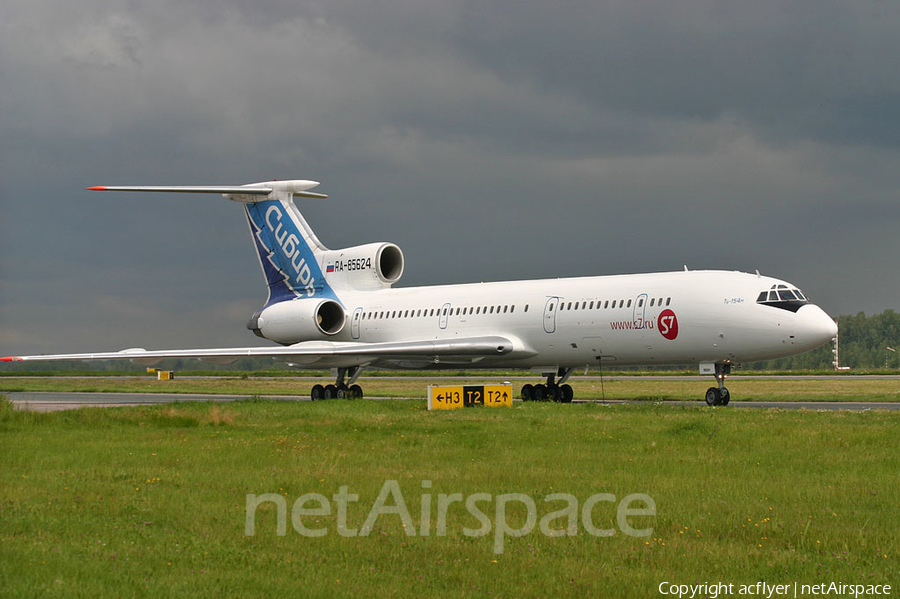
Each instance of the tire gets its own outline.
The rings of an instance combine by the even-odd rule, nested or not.
[[[563,403],[571,403],[574,397],[574,392],[570,384],[564,384],[560,386],[561,393],[561,397],[560,401]]]
[[[529,384],[525,384],[521,390],[520,396],[523,401],[534,401],[534,389],[533,385]]]
[[[335,399],[338,395],[338,391],[336,386],[332,384],[324,386],[324,399]]]
[[[705,399],[708,406],[714,406],[719,405],[721,400],[721,396],[718,387],[711,387],[707,390]]]
[[[533,385],[533,397],[534,401],[545,401],[547,398],[547,389],[545,385],[541,384]]]
[[[555,384],[547,387],[547,399],[556,402],[560,402],[562,397],[562,393],[559,386]]]
[[[350,399],[363,399],[363,391],[360,385],[355,384],[349,387],[349,391],[347,397]]]
[[[729,405],[730,399],[730,393],[727,388],[721,388],[721,394],[720,405],[725,406]]]
[[[310,395],[312,401],[322,400],[325,399],[325,390],[323,386],[319,384],[315,384],[312,388]]]

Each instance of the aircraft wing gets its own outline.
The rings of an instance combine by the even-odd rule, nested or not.
[[[442,340],[418,340],[374,343],[309,341],[288,346],[173,350],[148,350],[137,348],[113,352],[17,356],[1,357],[1,362],[84,360],[127,360],[144,365],[154,365],[167,358],[194,358],[218,364],[228,364],[242,357],[269,357],[283,361],[320,368],[326,368],[357,365],[388,365],[394,363],[409,363],[436,364],[442,361],[458,364],[474,363],[486,358],[506,357],[519,358],[532,356],[535,352],[524,347],[522,343],[500,336],[485,336]]]

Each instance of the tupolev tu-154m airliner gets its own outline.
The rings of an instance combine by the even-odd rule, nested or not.
[[[4,357],[2,361],[125,359],[150,366],[166,358],[196,358],[218,364],[230,363],[241,357],[268,357],[309,368],[331,369],[336,375],[335,384],[312,386],[311,399],[364,396],[357,380],[366,367],[404,369],[527,369],[546,378],[546,382],[522,387],[523,400],[572,401],[572,387],[566,383],[573,371],[585,366],[694,364],[715,377],[717,384],[706,392],[708,405],[727,405],[731,396],[724,382],[733,364],[778,358],[808,351],[829,342],[837,333],[836,323],[793,284],[758,274],[721,271],[689,271],[415,287],[392,288],[404,272],[404,255],[398,246],[383,241],[331,251],[320,242],[294,203],[294,197],[327,198],[311,191],[318,182],[291,179],[230,187],[91,187],[95,191],[133,191],[219,194],[242,205],[268,288],[266,304],[250,317],[247,327],[258,336],[279,344],[267,347],[160,350],[129,349],[117,352]]]

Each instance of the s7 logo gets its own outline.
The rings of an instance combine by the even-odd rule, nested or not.
[[[678,334],[678,322],[675,314],[671,309],[667,309],[659,314],[657,322],[657,327],[663,337],[670,340],[674,340]]]

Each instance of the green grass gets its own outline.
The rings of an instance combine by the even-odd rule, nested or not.
[[[180,393],[308,396],[312,384],[332,382],[328,377],[267,378],[235,377],[179,378],[169,381],[160,381],[146,376],[126,377],[94,377],[70,379],[57,377],[10,377],[0,379],[0,392],[55,391]],[[900,381],[892,379],[869,379],[847,378],[784,380],[737,377],[727,381],[733,400],[780,401],[788,400],[821,401],[900,401]],[[604,380],[575,376],[570,379],[577,399],[602,399],[701,400],[706,390],[714,382],[712,378],[675,380],[649,379]],[[359,381],[368,397],[425,397],[427,383],[471,381],[480,383],[509,380],[509,374],[499,376],[484,374],[470,377],[433,377],[428,380],[384,377],[362,377]],[[516,394],[525,380],[516,379],[513,390]],[[532,377],[532,382],[539,382],[540,377]]]
[[[0,400],[0,596],[430,596],[653,597],[660,582],[828,582],[897,583],[900,542],[900,414],[892,412],[824,412],[682,408],[662,405],[517,404],[511,409],[472,409],[429,414],[420,401],[273,402],[260,400],[221,404],[198,403],[67,411],[47,414],[17,412]],[[542,501],[549,493],[570,493],[582,502],[595,493],[647,493],[657,502],[657,516],[631,516],[633,527],[654,527],[650,537],[584,535],[580,515],[578,536],[550,538],[537,532],[506,540],[504,554],[493,552],[493,536],[465,537],[461,528],[480,525],[464,508],[451,510],[446,535],[407,537],[397,515],[381,515],[371,536],[347,538],[335,533],[336,515],[304,518],[306,525],[327,527],[330,533],[317,539],[300,536],[287,522],[287,535],[276,536],[274,503],[258,508],[255,537],[244,536],[246,494],[280,493],[290,507],[299,496],[313,491],[329,498],[343,485],[360,497],[348,510],[348,525],[360,527],[385,480],[397,480],[417,527],[421,495],[445,493],[526,493],[537,502],[538,519],[563,505]],[[618,528],[614,504],[599,503],[592,514],[597,528]],[[507,521],[521,527],[525,514],[512,509]],[[494,520],[493,503],[480,506]]]

